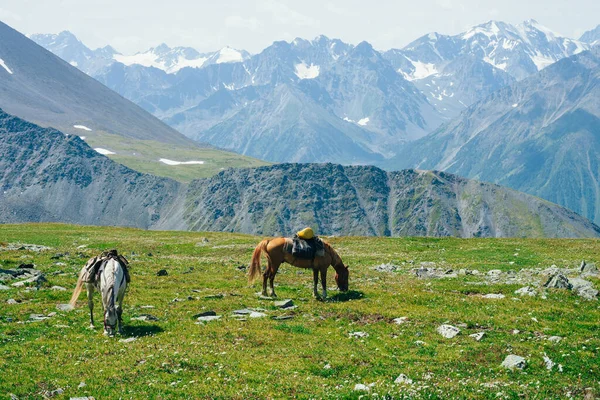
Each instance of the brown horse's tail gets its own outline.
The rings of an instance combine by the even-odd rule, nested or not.
[[[266,257],[269,258],[269,256],[266,250],[267,244],[269,243],[269,239],[265,239],[259,243],[254,250],[248,274],[248,280],[251,285],[260,275],[261,273],[261,254],[264,250]]]
[[[77,283],[70,301],[69,304],[73,307],[75,307],[75,305],[80,294],[83,288],[84,282],[83,277],[86,271],[85,266],[80,273],[78,279]]]

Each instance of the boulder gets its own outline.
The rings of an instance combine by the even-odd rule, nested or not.
[[[538,293],[534,289],[528,286],[524,287],[523,287],[515,291],[514,293],[521,296],[534,296]]]
[[[413,380],[409,378],[404,374],[400,374],[395,380],[394,383],[399,384],[404,384],[409,385],[413,383]]]
[[[544,287],[549,288],[565,289],[570,290],[572,289],[572,285],[567,277],[560,273],[556,273],[550,276],[543,285]]]
[[[443,324],[437,328],[437,332],[444,337],[449,339],[454,337],[460,333],[460,329],[457,327],[451,325]]]
[[[168,276],[168,271],[166,269],[162,269],[158,271],[156,275],[159,276]]]
[[[479,341],[484,337],[485,333],[486,332],[477,332],[479,333],[470,334],[469,337],[471,337],[475,339],[477,341]]]
[[[593,284],[586,280],[579,278],[571,278],[569,281],[572,286],[572,291],[579,295],[581,297],[587,300],[596,300],[598,295],[598,290],[594,289]]]
[[[276,301],[273,303],[275,307],[281,308],[288,308],[294,306],[294,304],[292,300],[291,299],[288,299],[284,300]]]
[[[527,363],[526,359],[520,356],[511,354],[512,355],[508,355],[502,363],[501,366],[505,368],[513,370],[516,369],[523,369],[526,367]]]

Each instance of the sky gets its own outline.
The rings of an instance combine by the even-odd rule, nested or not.
[[[0,20],[25,34],[40,33],[57,33],[64,30],[72,31],[84,44],[93,49],[109,44],[124,54],[133,54],[163,43],[173,46],[191,46],[202,52],[212,51],[228,46],[257,53],[277,40],[290,41],[297,37],[311,39],[321,34],[353,44],[366,40],[379,50],[402,47],[421,36],[430,32],[457,34],[473,26],[493,19],[516,24],[531,18],[562,35],[575,38],[600,24],[600,0],[423,0],[414,1],[344,0],[170,0],[166,1],[146,0],[1,0],[0,5]]]

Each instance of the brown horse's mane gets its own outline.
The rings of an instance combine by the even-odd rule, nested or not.
[[[343,263],[340,256],[338,254],[329,243],[323,240],[322,241],[324,246],[331,256],[333,260],[332,264],[334,267],[339,266],[343,266]]]

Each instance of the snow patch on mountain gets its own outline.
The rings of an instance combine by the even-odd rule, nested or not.
[[[320,66],[312,64],[312,62],[310,66],[303,62],[295,65],[295,74],[301,79],[313,79],[319,76],[320,70]]]
[[[225,47],[219,51],[219,56],[216,61],[217,64],[225,63],[240,62],[244,61],[244,55],[239,51],[229,47]]]
[[[93,130],[87,127],[88,126],[80,125],[73,125],[74,128],[83,130],[87,131],[91,131]]]
[[[407,80],[415,80],[422,79],[434,74],[438,73],[435,65],[431,63],[426,63],[418,61],[415,61],[408,59],[413,65],[415,69],[411,75],[405,76]]]
[[[181,165],[201,165],[205,163],[204,161],[176,161],[168,159],[162,158],[158,160],[160,161],[159,162],[172,166]]]
[[[370,121],[369,117],[365,117],[367,118],[363,118],[358,121],[357,124],[362,126],[366,126],[369,122]]]
[[[116,154],[116,153],[106,149],[102,148],[94,148],[94,150],[100,154],[105,155],[112,155]]]
[[[0,59],[0,66],[2,66],[8,73],[12,75],[13,74],[12,70],[8,67],[4,61],[5,60]]]

